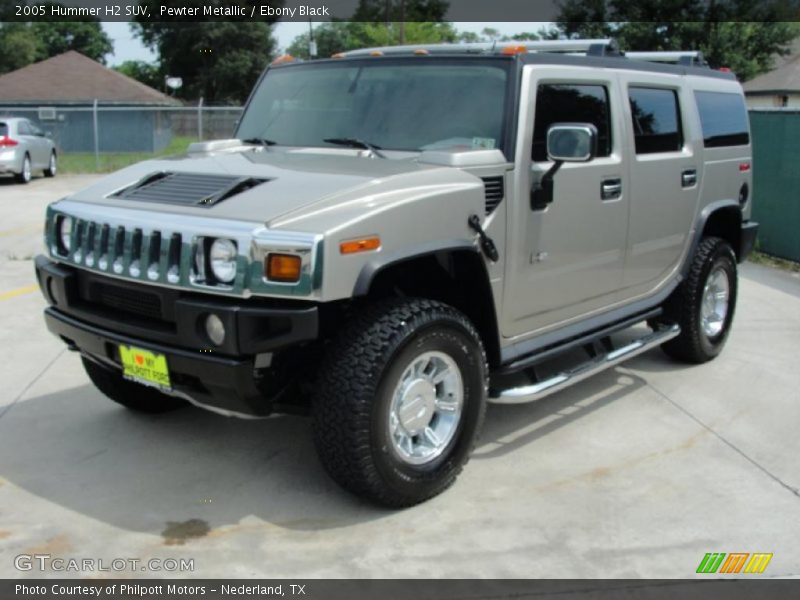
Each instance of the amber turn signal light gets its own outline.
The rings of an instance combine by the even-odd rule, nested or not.
[[[379,237],[375,236],[375,237],[346,241],[340,243],[340,254],[349,254],[367,251],[372,251],[380,248],[381,242]]]
[[[301,274],[301,258],[296,255],[273,253],[269,253],[265,262],[265,274],[268,280],[280,282],[292,283],[299,281]]]

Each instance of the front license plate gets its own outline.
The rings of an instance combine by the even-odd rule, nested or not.
[[[170,376],[165,355],[131,346],[120,345],[119,350],[123,371],[123,376],[127,379],[135,382],[165,390],[171,389]]]

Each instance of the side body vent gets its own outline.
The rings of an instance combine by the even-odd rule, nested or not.
[[[482,178],[485,190],[485,209],[487,215],[491,214],[497,207],[504,197],[504,180],[502,176],[490,177]]]
[[[155,172],[143,178],[135,184],[113,194],[112,197],[139,201],[194,206],[208,207],[270,180],[267,179],[221,175],[210,175],[194,173],[164,172]]]

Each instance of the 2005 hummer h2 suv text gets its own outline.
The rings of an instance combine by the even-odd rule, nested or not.
[[[719,354],[729,333],[736,303],[737,265],[752,249],[758,225],[750,221],[751,155],[748,120],[741,88],[732,74],[707,68],[698,53],[620,53],[609,39],[488,45],[401,47],[356,51],[315,62],[280,61],[267,69],[253,91],[233,139],[192,144],[184,156],[141,162],[49,206],[46,222],[47,257],[36,258],[37,278],[50,305],[44,313],[48,328],[81,355],[87,375],[101,392],[130,409],[158,413],[192,403],[226,415],[257,416],[294,412],[311,413],[316,447],[328,473],[347,490],[394,508],[420,502],[447,489],[467,461],[481,427],[487,401],[517,403],[536,400],[658,345],[683,362],[702,363]]]

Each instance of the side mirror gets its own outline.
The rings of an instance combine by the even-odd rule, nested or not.
[[[549,160],[553,161],[553,165],[533,186],[531,190],[531,209],[540,210],[545,208],[553,201],[554,177],[557,172],[565,162],[579,163],[588,162],[596,157],[598,142],[598,133],[596,127],[589,123],[555,123],[548,128],[547,135],[547,152]]]
[[[547,153],[550,160],[564,162],[589,162],[597,155],[598,135],[596,127],[588,123],[556,123],[549,128],[547,134]]]

